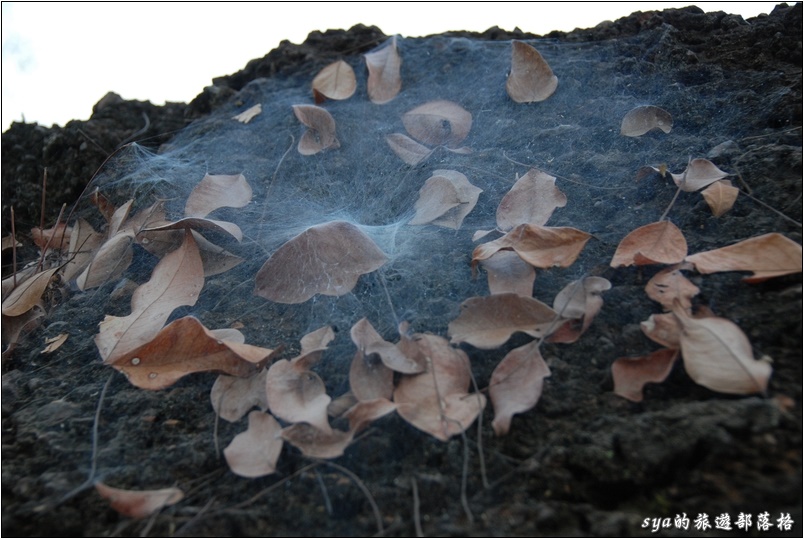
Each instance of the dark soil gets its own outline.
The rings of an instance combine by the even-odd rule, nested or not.
[[[494,438],[487,409],[480,436],[489,485],[483,485],[476,427],[444,444],[392,415],[380,420],[339,459],[313,466],[293,448],[285,448],[276,474],[252,481],[235,476],[216,452],[215,439],[224,447],[245,424],[216,423],[208,398],[214,375],[193,375],[160,392],[140,391],[100,362],[92,338],[104,313],[124,314],[128,302],[98,304],[96,291],[53,302],[47,319],[24,339],[3,366],[2,409],[2,526],[4,535],[43,536],[158,535],[223,536],[329,536],[377,534],[378,523],[363,484],[376,504],[384,535],[412,536],[418,523],[427,536],[651,536],[644,520],[707,513],[710,520],[727,512],[734,523],[740,513],[753,514],[752,536],[802,536],[802,298],[800,274],[747,285],[733,272],[693,278],[703,292],[696,302],[737,323],[751,340],[756,356],[772,356],[774,369],[767,395],[742,397],[718,394],[692,383],[679,362],[665,383],[647,386],[643,403],[632,403],[613,394],[609,368],[617,357],[642,355],[656,348],[640,332],[639,322],[658,310],[642,289],[657,268],[601,270],[612,283],[602,315],[576,344],[544,346],[543,353],[553,373],[536,408],[515,418],[510,435]],[[640,13],[590,29],[542,37],[594,51],[597,45],[621,52],[600,65],[601,77],[618,75],[623,92],[643,78],[663,77],[684,96],[700,96],[700,103],[660,94],[665,109],[686,112],[669,140],[652,133],[636,142],[602,132],[571,152],[533,150],[528,141],[562,137],[561,131],[513,131],[500,143],[510,158],[565,172],[573,182],[559,183],[571,203],[549,224],[582,228],[597,235],[578,264],[586,268],[605,267],[621,237],[636,227],[659,219],[676,190],[657,176],[634,186],[632,162],[653,164],[660,139],[673,141],[661,151],[671,170],[682,171],[689,155],[709,158],[726,171],[734,171],[762,204],[742,195],[733,211],[716,220],[698,195],[682,195],[670,214],[696,253],[764,233],[779,232],[801,244],[802,186],[802,5],[781,5],[769,16],[750,19],[691,8]],[[16,123],[2,135],[3,231],[10,230],[10,206],[14,206],[19,240],[30,246],[26,233],[40,220],[40,185],[45,167],[48,175],[47,223],[53,223],[62,204],[72,204],[111,153],[132,140],[156,152],[206,129],[205,119],[242,104],[256,89],[273,81],[305,80],[328,62],[345,57],[355,61],[386,38],[379,29],[359,26],[347,31],[314,32],[302,46],[287,43],[233,75],[219,78],[190,104],[155,105],[105,96],[88,122],[74,121],[61,128]],[[119,488],[146,489],[177,485],[187,494],[183,501],[144,521],[121,517],[89,487],[64,499],[90,475],[96,409],[101,391],[110,378],[97,427],[97,477]],[[457,33],[414,40],[404,62],[415,65],[417,51],[455,36],[478,41],[537,38],[494,28],[481,34]],[[528,341],[519,336],[503,350],[488,352],[465,348],[483,380],[506,351]],[[655,536],[734,536],[744,531],[695,530],[664,527]],[[473,162],[512,176],[524,169],[490,153]],[[41,356],[42,340],[67,330],[71,336],[54,354]],[[580,186],[596,178],[624,186],[616,195]],[[787,532],[774,527],[781,514],[789,514],[794,526]],[[758,515],[768,512],[774,528],[757,531]],[[468,467],[465,504],[460,498],[464,466]],[[589,118],[596,118],[597,104],[581,104]],[[562,117],[543,117],[544,125],[563,125]],[[10,256],[3,254],[3,278],[10,273]],[[551,287],[556,277],[540,276],[539,286]],[[243,316],[247,328],[262,323]],[[19,256],[36,257],[26,246]],[[208,320],[228,315],[209,311]],[[218,283],[221,298],[230,291]]]

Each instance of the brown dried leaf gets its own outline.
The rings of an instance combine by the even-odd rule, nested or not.
[[[225,233],[231,236],[238,241],[241,241],[243,236],[241,229],[235,223],[198,217],[187,217],[174,222],[170,222],[142,229],[142,233],[137,236],[140,241],[145,237],[152,237],[142,235],[151,232],[159,232],[173,230],[180,230],[189,229],[197,231],[209,230],[221,233]]]
[[[322,380],[316,373],[305,369],[302,365],[285,360],[279,360],[270,366],[266,379],[267,402],[272,413],[281,419],[292,423],[299,422],[307,422],[328,433],[331,429],[328,421],[327,408],[331,399],[326,393],[326,389]]]
[[[321,151],[328,149],[335,149],[341,146],[336,136],[336,126],[335,121],[331,114],[326,110],[320,107],[312,105],[293,105],[292,108],[298,120],[308,128],[299,140],[298,147],[299,153],[303,155],[313,155]]]
[[[31,229],[31,233],[32,239],[36,246],[42,249],[48,248],[49,249],[60,250],[69,244],[73,227],[67,227],[66,223],[59,223],[54,227],[43,230],[38,227]]]
[[[90,200],[98,209],[101,214],[107,222],[110,222],[116,209],[112,203],[103,195],[100,193],[97,187],[94,192],[90,196]]]
[[[394,371],[407,374],[419,373],[425,369],[425,365],[407,356],[397,347],[383,339],[366,318],[362,318],[351,329],[351,338],[360,351],[366,355],[378,354],[385,366]]]
[[[400,72],[402,60],[397,51],[396,35],[386,42],[384,46],[365,55],[366,64],[369,72],[368,76],[367,87],[369,98],[374,104],[383,104],[389,102],[395,98],[401,89],[402,83]]]
[[[494,349],[505,343],[514,332],[523,332],[534,337],[542,337],[558,318],[558,314],[545,304],[533,298],[523,297],[510,293],[482,297],[474,297],[463,302],[459,316],[448,325],[448,332],[453,343],[465,342],[482,349]]]
[[[91,225],[83,219],[79,219],[73,227],[73,231],[70,237],[70,241],[68,249],[68,261],[65,265],[63,275],[64,282],[70,282],[80,274],[91,261],[96,250],[100,247],[103,242],[103,236],[95,231]]]
[[[386,141],[393,151],[399,157],[407,164],[414,166],[428,157],[434,151],[420,144],[404,134],[393,133],[386,136]]]
[[[464,174],[451,170],[436,170],[426,182],[419,192],[419,197],[414,207],[416,212],[413,218],[408,224],[415,225],[432,224],[456,230],[460,228],[463,220],[475,206],[482,190],[471,184]]]
[[[76,284],[80,290],[85,291],[105,284],[121,276],[128,268],[133,259],[133,250],[134,236],[128,232],[123,232],[113,236],[102,244],[95,252],[91,261],[76,279]]]
[[[621,357],[614,361],[611,368],[614,385],[614,393],[634,402],[641,402],[643,398],[643,389],[646,383],[662,383],[670,373],[675,362],[678,357],[678,349],[670,349],[664,348],[640,357]]]
[[[184,492],[175,487],[155,490],[127,490],[110,487],[98,481],[95,485],[97,491],[101,496],[109,501],[112,508],[119,513],[125,516],[138,519],[145,518],[157,512],[163,508],[179,502],[184,496]]]
[[[336,100],[342,100],[347,99],[353,95],[356,89],[356,79],[354,71],[350,65],[343,60],[339,60],[328,65],[321,70],[312,81],[312,88],[316,103],[323,102],[326,98]]]
[[[298,423],[285,428],[281,432],[282,438],[297,448],[306,456],[311,458],[332,459],[343,455],[345,449],[352,441],[354,433],[352,431],[346,432],[336,429],[322,430],[311,424],[303,423]]]
[[[494,409],[495,414],[492,426],[496,435],[501,436],[508,433],[513,415],[527,411],[533,408],[541,396],[544,378],[550,376],[550,370],[541,355],[538,340],[510,351],[493,371],[489,386],[489,393]]]
[[[233,119],[245,124],[249,123],[253,118],[262,113],[262,109],[261,104],[257,104],[232,117]]]
[[[243,174],[229,175],[216,175],[206,174],[204,178],[199,182],[189,195],[185,205],[184,216],[203,218],[216,209],[223,207],[241,208],[247,205],[251,200],[252,190]]]
[[[533,47],[523,42],[514,40],[512,44],[512,54],[511,69],[506,82],[506,90],[511,99],[518,103],[524,103],[544,101],[554,93],[557,87],[558,80],[547,63],[539,52]]]
[[[2,240],[2,252],[13,247],[21,247],[23,244],[15,240],[13,236],[10,234],[3,237]]]
[[[676,316],[671,313],[664,313],[662,314],[653,314],[647,320],[640,323],[640,327],[645,335],[652,340],[657,343],[668,348],[676,349],[680,349],[680,342],[681,326]]]
[[[610,264],[613,267],[653,264],[675,264],[681,262],[687,254],[687,243],[681,231],[669,221],[661,221],[642,226],[629,233],[619,244]]]
[[[359,401],[369,401],[380,398],[390,399],[393,392],[393,371],[385,365],[378,354],[366,354],[358,350],[353,359],[350,367],[349,378],[350,388],[355,398]]]
[[[611,288],[611,284],[606,278],[591,276],[578,281],[571,282],[559,292],[554,300],[553,309],[564,319],[571,319],[559,328],[549,337],[548,341],[554,343],[571,343],[577,341],[589,327],[601,309],[604,303],[601,293]]]
[[[107,231],[107,235],[110,239],[123,230],[123,226],[128,218],[134,200],[130,199],[125,203],[114,211],[109,221],[109,225]]]
[[[691,269],[691,265],[687,264],[682,264],[666,268],[654,275],[646,285],[645,290],[648,297],[661,304],[667,312],[671,310],[675,301],[679,301],[681,305],[684,309],[691,309],[692,305],[691,299],[701,291],[681,273],[681,269]]]
[[[4,363],[11,358],[12,353],[23,336],[28,334],[39,326],[47,315],[41,302],[21,315],[14,317],[8,317],[2,314],[2,340],[6,347],[2,353],[2,362]]]
[[[266,393],[266,382],[267,370],[263,369],[253,376],[245,378],[225,375],[219,375],[212,387],[210,394],[210,399],[214,410],[219,417],[231,422],[239,421],[250,409],[257,407],[264,411],[268,409],[268,405]]]
[[[19,316],[27,312],[40,302],[41,298],[51,281],[54,275],[60,268],[56,267],[48,270],[36,273],[23,281],[18,280],[18,284],[2,302],[2,314],[11,317]]]
[[[132,311],[130,315],[123,317],[106,316],[100,324],[100,331],[95,337],[95,342],[104,361],[108,363],[120,357],[127,352],[148,342],[155,337],[175,308],[194,305],[203,286],[203,270],[199,252],[191,234],[187,232],[181,247],[163,257],[154,269],[150,280],[135,291],[132,298]]]
[[[721,170],[709,160],[701,158],[697,158],[691,160],[684,172],[680,174],[670,174],[676,184],[682,191],[689,192],[697,191],[729,175],[728,173]]]
[[[517,181],[508,193],[504,196],[497,209],[497,225],[501,230],[506,231],[521,224],[527,224],[544,225],[549,219],[556,207],[565,207],[568,198],[554,185],[556,178],[536,169],[531,169]]]
[[[372,400],[363,400],[357,403],[345,412],[344,416],[349,420],[350,432],[358,433],[366,428],[368,424],[396,410],[397,405],[386,398],[377,398]]]
[[[324,326],[305,335],[300,339],[301,353],[291,361],[298,364],[303,364],[304,368],[308,368],[319,360],[322,352],[327,349],[328,345],[335,337],[335,332],[331,326]]]
[[[252,411],[248,417],[248,426],[247,430],[235,436],[231,442],[223,451],[226,461],[233,473],[242,477],[255,478],[271,474],[275,472],[278,459],[283,445],[282,428],[278,422],[269,414],[258,411]]]
[[[69,336],[67,333],[63,333],[51,338],[45,340],[45,344],[47,345],[44,349],[40,351],[40,354],[48,354],[53,352],[62,346]]]
[[[403,124],[410,135],[419,142],[437,146],[442,145],[454,148],[467,137],[472,125],[472,115],[457,103],[445,100],[435,100],[423,104],[409,111],[402,116]]]
[[[672,130],[673,120],[671,114],[665,110],[655,106],[649,105],[647,106],[640,106],[633,109],[624,116],[621,125],[621,135],[632,137],[637,137],[647,133],[654,129],[659,129],[668,134]]]
[[[751,345],[748,339],[738,326],[729,320],[717,317],[692,318],[679,304],[672,309],[682,326],[680,343],[685,369],[690,377],[697,383],[717,392],[733,394],[748,394],[765,392],[772,369],[768,361],[754,359]]]
[[[523,260],[536,267],[542,268],[559,267],[567,267],[574,262],[591,236],[587,233],[570,227],[546,227],[530,224],[522,224],[513,229],[504,236],[494,241],[479,245],[474,249],[472,261],[473,265],[490,257],[499,250],[514,250]]]
[[[340,296],[352,291],[360,275],[375,271],[387,261],[387,257],[367,235],[354,225],[344,221],[334,221],[311,227],[283,245],[267,260],[256,275],[256,295],[280,303],[302,303],[317,294]]]
[[[196,372],[216,371],[242,377],[254,376],[274,355],[273,350],[250,345],[224,341],[218,338],[193,317],[187,316],[174,321],[167,325],[149,342],[113,359],[105,362],[125,374],[133,385],[145,389],[157,390],[170,386],[183,376]]]
[[[697,271],[704,274],[728,271],[752,271],[753,275],[742,280],[751,283],[757,283],[773,277],[802,272],[802,246],[778,233],[771,233],[747,239],[726,247],[694,254],[686,257],[686,261],[694,264]]]
[[[520,296],[529,297],[533,296],[533,285],[537,274],[532,266],[525,262],[514,251],[499,251],[490,257],[481,261],[481,265],[488,275],[488,285],[491,294],[515,293]]]
[[[719,217],[729,211],[733,206],[739,194],[739,189],[733,186],[730,180],[720,180],[713,183],[703,190],[702,194],[707,203],[710,207],[714,216]]]

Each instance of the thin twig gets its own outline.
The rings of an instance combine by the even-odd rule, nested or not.
[[[468,503],[467,492],[468,473],[469,453],[469,447],[468,438],[464,430],[461,431],[464,447],[464,458],[462,470],[461,489],[460,497],[462,506],[471,525],[474,523],[474,517]]]
[[[740,191],[747,197],[761,205],[767,209],[775,213],[779,216],[797,226],[802,228],[802,223],[797,221],[781,212],[782,211],[777,210],[771,206],[750,194]]]
[[[413,498],[413,515],[415,532],[417,537],[425,537],[421,526],[420,509],[420,502],[417,483],[415,476],[411,476],[411,482]]]
[[[315,469],[315,475],[318,483],[321,489],[324,500],[325,507],[328,515],[332,516],[334,511],[326,486],[322,477],[318,469]]]
[[[15,229],[15,215],[14,208],[12,205],[11,210],[11,223],[12,245],[12,267],[13,287],[16,288],[17,284],[16,275],[17,277],[17,252],[16,247],[17,243]]]
[[[363,493],[366,497],[373,510],[378,530],[377,535],[381,537],[384,535],[384,532],[381,513],[373,497],[367,487],[359,477],[347,468],[329,461],[320,461],[320,463],[331,467],[348,476]]]
[[[44,167],[42,185],[41,197],[40,220],[40,230],[44,231],[45,218],[46,200],[47,178],[47,167]]]

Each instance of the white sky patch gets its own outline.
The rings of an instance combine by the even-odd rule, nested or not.
[[[426,3],[270,3],[2,3],[2,129],[7,129],[13,120],[63,125],[71,119],[89,119],[94,104],[111,90],[126,99],[147,100],[159,105],[169,101],[189,102],[216,78],[242,69],[249,60],[263,57],[284,39],[301,44],[313,30],[346,29],[358,23],[378,26],[385,34],[415,37],[455,30],[483,31],[494,26],[508,30],[519,29],[537,34],[593,27],[605,20],[614,20],[633,12],[690,5],[684,2]],[[700,5],[707,11],[723,11],[742,15],[744,19],[772,11],[777,2],[711,2]]]

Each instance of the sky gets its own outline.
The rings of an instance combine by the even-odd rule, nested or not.
[[[417,37],[452,30],[482,31],[494,26],[539,34],[593,27],[605,20],[613,20],[636,11],[686,6],[690,2],[552,2],[510,3],[506,2],[354,3],[169,3],[46,3],[2,2],[2,130],[8,129],[12,121],[63,125],[71,119],[89,119],[93,105],[111,90],[127,99],[146,100],[156,104],[190,101],[216,78],[242,69],[250,59],[261,58],[285,40],[300,44],[312,30],[348,29],[358,23],[377,26],[387,35]],[[777,2],[699,2],[703,10],[741,14],[745,19],[771,11]]]

